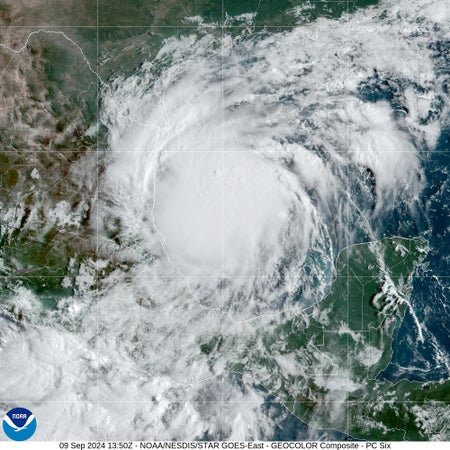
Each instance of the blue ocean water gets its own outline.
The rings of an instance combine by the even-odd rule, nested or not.
[[[450,160],[450,117],[444,117],[444,96],[449,96],[450,50],[450,41],[438,41],[429,44],[439,85],[435,101],[423,123],[438,119],[444,126],[435,148],[418,148],[424,171],[426,186],[416,206],[417,210],[413,213],[404,205],[400,204],[386,215],[373,218],[372,227],[382,236],[396,235],[407,237],[425,236],[429,241],[430,251],[426,259],[414,275],[411,302],[415,313],[421,325],[424,339],[422,343],[417,336],[418,330],[411,312],[407,311],[403,321],[399,321],[394,337],[392,362],[379,377],[395,382],[403,378],[411,380],[436,380],[449,377],[450,343],[450,214],[449,208],[450,188],[449,176]],[[374,75],[359,87],[359,95],[365,101],[371,102],[386,101],[392,106],[394,120],[409,112],[402,102],[404,89],[412,84],[408,81],[380,74],[374,69]],[[421,93],[424,88],[413,82],[413,88]],[[358,237],[363,242],[366,236],[362,235]]]
[[[444,126],[435,148],[419,148],[426,186],[417,202],[415,211],[411,211],[406,203],[398,205],[392,210],[372,218],[371,225],[380,238],[387,236],[424,237],[428,240],[430,249],[426,258],[414,273],[412,294],[410,299],[414,312],[422,327],[423,341],[418,340],[418,330],[413,316],[408,309],[403,320],[398,320],[392,343],[393,354],[391,362],[378,378],[394,382],[404,379],[415,381],[433,381],[448,378],[450,362],[450,183],[449,175],[450,165],[450,117],[444,117],[444,99],[438,94],[436,101],[424,122],[438,118]],[[404,80],[383,76],[375,71],[373,76],[361,85],[358,93],[361,99],[368,102],[386,101],[392,106],[394,120],[408,112],[402,101],[404,89],[412,84]],[[274,430],[273,440],[309,439],[313,438],[343,440],[349,438],[345,434],[332,430],[312,430],[292,414],[287,413]],[[450,87],[450,42],[437,42],[429,44],[434,53],[434,60],[437,74],[442,81],[441,90],[448,98]],[[352,195],[363,209],[376,200],[371,194],[356,187]],[[283,407],[274,405],[269,394],[265,407],[267,415],[281,418]],[[363,242],[372,238],[362,229],[356,231],[356,241]],[[424,88],[414,83],[413,88],[420,91]]]
[[[422,201],[428,220],[428,229],[424,231],[429,241],[430,251],[427,257],[416,273],[413,282],[413,290],[411,300],[417,318],[424,327],[424,342],[417,342],[417,328],[411,314],[407,312],[394,337],[392,362],[380,376],[393,381],[403,378],[425,381],[446,378],[450,375],[446,364],[450,358],[450,213],[449,209],[450,185],[448,174],[450,166],[450,129],[446,128],[442,133],[435,150],[426,158],[425,167],[427,186],[422,195]]]
[[[427,151],[423,160],[424,173],[427,183],[420,200],[420,206],[425,214],[426,223],[417,223],[419,234],[425,235],[429,241],[430,251],[424,262],[417,271],[413,280],[413,290],[411,300],[416,315],[423,328],[424,342],[417,342],[417,329],[412,316],[408,311],[396,331],[393,343],[393,360],[381,377],[394,381],[404,378],[421,381],[449,378],[450,344],[450,183],[449,177],[450,161],[450,118],[444,116],[442,95],[449,96],[450,84],[450,41],[431,42],[429,47],[433,52],[436,74],[441,81],[440,89],[442,93],[425,122],[439,116],[444,125],[435,149],[418,149]]]

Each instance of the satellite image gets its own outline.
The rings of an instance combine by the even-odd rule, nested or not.
[[[15,440],[260,441],[450,441],[450,1],[437,0],[0,0],[0,385],[1,441]]]

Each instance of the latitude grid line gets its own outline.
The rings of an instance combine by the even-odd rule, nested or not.
[[[174,29],[189,29],[198,30],[199,27],[206,30],[233,29],[257,30],[268,29],[274,29],[291,30],[299,24],[287,25],[283,25],[255,24],[251,25],[239,24],[231,25],[223,24],[185,25],[156,25],[148,23],[147,24],[137,25],[55,25],[36,24],[18,25],[0,25],[0,29],[11,29],[15,28],[20,29],[34,28],[57,29],[65,28],[66,29],[128,29]],[[319,29],[329,29],[331,26],[318,24],[316,27]],[[421,25],[417,25],[414,29],[420,29]],[[444,0],[443,3],[448,2],[450,3],[450,0]],[[353,24],[355,28],[360,26]]]
[[[35,403],[40,404],[44,403],[55,404],[84,404],[86,400],[47,400],[43,402],[40,400],[27,400],[28,403]],[[194,404],[213,403],[222,404],[222,400],[172,400],[167,403],[181,405],[187,403]],[[118,401],[114,400],[100,400],[99,404],[148,404],[147,400],[122,400]],[[430,403],[430,400],[401,400],[397,401],[393,400],[386,400],[385,403],[390,404],[425,404]],[[307,404],[315,403],[312,401],[300,401],[292,400],[284,402],[281,400],[264,400],[268,403],[278,404],[282,403],[283,405],[296,403]],[[260,404],[260,401],[256,400],[232,400],[225,403],[238,404]],[[349,400],[348,403],[353,404],[365,404],[372,405],[374,402],[359,400]],[[20,403],[24,399],[5,399],[4,402],[15,403]],[[439,404],[450,404],[450,400],[432,400],[432,402]],[[331,403],[342,403],[341,400],[328,399],[327,401]],[[296,417],[295,414],[291,413]]]
[[[223,279],[248,279],[273,278],[272,274],[268,275],[223,275]],[[184,279],[184,276],[179,275],[149,274],[144,275],[133,275],[135,279],[152,277],[153,278]],[[29,279],[30,277],[26,275],[0,275],[0,280],[6,279],[23,280]],[[421,279],[450,278],[450,275],[441,275],[423,276],[417,275],[419,276],[411,276],[411,279]],[[218,276],[213,274],[214,275],[197,275],[193,276],[187,275],[186,278],[203,279],[215,279],[219,278]],[[376,276],[352,274],[348,276],[351,278],[361,278],[370,280],[378,278]],[[62,275],[39,275],[39,278],[46,279],[62,278]],[[327,280],[341,279],[347,279],[347,275],[341,275],[333,276],[331,275],[326,277]],[[296,279],[298,278],[292,275],[287,275],[283,278],[292,279]],[[397,276],[392,276],[393,279],[400,279],[405,277],[399,275]],[[65,275],[69,278],[75,278],[79,275]]]
[[[231,25],[223,24],[199,25],[154,25],[149,23],[144,25],[69,25],[51,25],[39,24],[17,25],[0,25],[0,30],[5,29],[28,29],[36,31],[40,29],[45,32],[52,31],[57,31],[60,29],[90,29],[94,30],[109,29],[130,29],[147,30],[155,29],[159,30],[170,29],[191,29],[196,31],[200,30],[217,31],[232,29],[238,29],[248,31],[249,35],[260,32],[266,29],[292,30],[304,24],[303,23],[288,25],[251,24],[250,25],[242,24]],[[406,23],[403,25],[397,25],[397,31],[402,35],[408,32],[421,30],[430,31],[426,28],[419,24],[415,26]],[[353,29],[366,31],[363,23],[347,23],[348,27]],[[329,25],[316,24],[315,28],[319,30],[327,30],[334,28]],[[308,35],[310,32],[303,30],[298,31]],[[450,0],[446,0],[442,3],[450,3]]]
[[[126,25],[104,25],[99,24],[99,0],[96,1],[96,24],[86,25],[44,25],[40,24],[36,25],[31,24],[13,25],[0,24],[0,28],[12,27],[17,28],[36,27],[48,27],[71,28],[120,28],[124,27],[135,28],[146,28],[144,27],[153,28],[195,28],[199,25],[180,24],[182,25],[158,25],[148,24]],[[329,3],[346,5],[345,11],[348,13],[350,9],[350,4],[356,4],[356,0],[327,0]],[[222,15],[221,13],[222,24],[214,26],[219,27],[227,28],[245,26],[243,25],[225,25],[224,16],[224,0],[222,0]],[[271,25],[261,24],[260,27],[283,28],[292,28],[292,26],[286,25]],[[323,0],[308,0],[312,4],[323,5]],[[440,0],[444,3],[450,2],[450,0]],[[257,8],[259,8],[261,1],[260,1]]]
[[[97,26],[95,27],[97,30],[97,36],[97,71],[99,68],[99,39],[98,30],[103,27],[98,25],[98,5],[99,1],[97,0]],[[98,195],[98,187],[99,189],[98,180],[98,170],[99,166],[98,149],[98,138],[97,140],[96,146],[97,158],[97,172],[96,176],[97,180],[97,186],[96,190]],[[230,28],[222,23],[222,76],[223,74],[223,32],[225,28]],[[99,82],[97,79],[97,116],[98,114],[99,106],[98,102],[99,88]],[[99,404],[98,393],[99,386],[98,371],[97,373],[97,408]],[[350,403],[368,403],[363,401],[352,401],[346,400],[347,404]],[[236,401],[232,401],[229,403],[254,403],[251,401],[241,401],[243,402]],[[224,401],[223,394],[223,381],[222,384],[222,398],[220,402],[223,408]],[[222,260],[223,258],[223,219],[222,221]],[[98,307],[96,310],[97,332],[98,335]],[[222,137],[222,147],[221,151],[223,157],[223,126],[221,131]],[[347,288],[347,323],[348,321],[348,292]],[[348,241],[348,229],[349,223],[347,220],[347,230],[346,241]],[[99,241],[98,230],[96,235],[97,241],[97,250]],[[223,100],[223,75],[222,77],[222,102]],[[398,402],[392,402],[395,403],[408,403],[408,401],[400,401]],[[98,343],[96,347],[97,356],[98,358]],[[433,278],[431,277],[413,277],[416,278]],[[348,122],[347,125],[347,138],[349,138],[348,133]],[[448,403],[448,401],[441,400],[442,403]],[[223,414],[222,416],[222,432],[223,430]],[[441,276],[438,278],[444,278],[450,276]],[[348,185],[348,173],[346,170],[347,180]],[[98,433],[98,428],[99,424],[97,422],[97,435]],[[97,211],[97,223],[98,221],[98,209]],[[349,256],[347,252],[347,264]],[[348,349],[348,337],[347,339],[347,351]],[[170,27],[164,26],[163,28],[172,28]],[[109,402],[103,401],[100,403],[107,403]],[[215,401],[204,401],[213,403]],[[275,28],[284,28],[284,27],[272,27]],[[136,26],[136,28],[143,28],[145,27],[140,27]],[[111,403],[116,403],[115,401],[111,401]],[[280,402],[274,401],[275,404]],[[347,273],[348,271],[348,263],[347,265]],[[222,209],[222,216],[223,214],[223,207]],[[199,401],[198,404],[203,402]],[[67,403],[73,403],[71,402],[64,402]],[[184,27],[179,27],[177,28],[184,28]],[[191,27],[185,27],[186,29]],[[254,278],[249,276],[248,278]],[[135,401],[130,403],[136,403]],[[175,401],[170,403],[176,403]],[[349,1],[347,0],[347,5]],[[158,274],[154,276],[159,276]],[[292,27],[285,27],[288,28]],[[223,260],[222,265],[223,267]],[[222,328],[223,330],[223,323]],[[223,360],[223,353],[222,358]],[[347,418],[348,420],[348,413]],[[223,0],[222,1],[223,6]],[[98,129],[97,132],[98,135]],[[222,181],[223,184],[223,178]]]
[[[99,16],[99,1],[97,0],[97,23],[92,25],[44,25],[40,24],[36,25],[31,24],[13,25],[0,24],[0,28],[15,28],[38,27],[47,27],[70,28],[194,28],[198,25],[180,24],[182,25],[169,25],[171,24],[163,25],[144,24],[132,25],[100,25],[98,20]],[[355,4],[356,0],[328,0],[329,3],[338,4],[342,4],[346,3],[346,12],[350,11],[350,4]],[[283,25],[271,25],[261,24],[260,27],[271,28],[292,28],[291,26]],[[225,28],[239,27],[244,25],[225,25],[224,23],[221,25],[216,25],[217,28],[222,26]],[[323,4],[323,0],[309,0],[310,3],[319,5]],[[450,0],[439,0],[443,3],[449,3]],[[387,0],[388,6],[391,0]],[[225,3],[222,1],[222,6]]]
[[[12,150],[5,150],[5,153],[23,154],[30,153],[34,154],[43,153],[54,154],[61,155],[60,151],[56,150],[39,150],[16,149]],[[222,150],[189,150],[185,151],[179,150],[166,151],[167,154],[188,153],[222,153]],[[352,150],[348,151],[344,150],[325,150],[324,153],[337,154],[342,154],[361,153],[363,150]],[[429,154],[433,153],[437,154],[446,153],[450,153],[450,150],[435,151],[433,150],[417,150],[416,154]],[[119,154],[122,153],[152,153],[151,151],[139,150],[119,150],[115,152]],[[392,154],[399,153],[407,153],[411,154],[411,151],[407,150],[386,150],[381,153],[388,153]],[[283,150],[268,150],[260,152],[267,154],[283,154]],[[237,149],[235,150],[226,150],[227,153],[243,153],[248,154],[249,150],[243,150]],[[96,154],[98,150],[84,150],[79,152],[79,154],[89,154],[91,153]],[[315,150],[304,148],[293,153],[312,152]],[[29,164],[22,164],[19,166],[32,166]],[[70,158],[69,152],[65,157]],[[104,148],[98,151],[105,151]],[[71,152],[73,156],[74,152]]]

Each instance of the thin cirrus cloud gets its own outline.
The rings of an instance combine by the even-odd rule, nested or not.
[[[3,322],[0,376],[9,383],[0,387],[1,398],[15,391],[18,399],[33,399],[35,417],[59,416],[58,426],[38,427],[36,439],[197,439],[207,436],[246,439],[270,438],[280,419],[263,412],[265,394],[253,388],[259,379],[243,377],[238,384],[227,372],[227,359],[237,349],[225,344],[217,358],[200,353],[200,345],[220,333],[242,347],[270,323],[260,315],[278,313],[282,307],[301,307],[321,298],[329,285],[336,249],[352,241],[354,228],[376,237],[370,217],[393,208],[401,198],[412,210],[425,182],[421,167],[422,149],[433,149],[441,124],[440,115],[427,119],[437,96],[443,95],[428,44],[443,37],[440,27],[449,15],[443,4],[422,0],[382,4],[387,16],[380,19],[381,8],[369,8],[337,20],[321,20],[283,33],[217,38],[212,35],[168,39],[154,62],[145,64],[136,75],[116,80],[104,94],[102,116],[110,131],[110,151],[107,156],[94,216],[102,247],[134,263],[129,269],[110,273],[95,293],[86,288],[82,298],[64,299],[70,307],[58,309],[62,323],[75,323],[77,333],[42,323],[33,297],[20,292],[25,319],[39,326],[19,330],[14,324]],[[394,96],[402,112],[388,98],[370,99],[370,83],[378,83],[374,70],[397,89]],[[119,245],[102,236],[109,220],[121,223]],[[278,357],[280,378],[299,368]],[[352,387],[351,374],[341,373],[341,383]],[[359,191],[365,202],[359,202],[352,194]],[[418,18],[422,18],[420,34],[415,28]],[[415,82],[421,89],[402,88]],[[364,174],[372,173],[372,185]],[[323,387],[329,381],[318,379]],[[155,74],[157,65],[165,67]]]
[[[420,150],[431,150],[439,134],[440,120],[426,120],[439,91],[430,49],[426,47],[431,31],[418,34],[408,18],[398,20],[403,27],[391,25],[394,19],[378,20],[378,9],[370,9],[338,21],[321,20],[284,33],[215,38],[211,34],[168,39],[155,60],[127,79],[117,79],[105,96],[103,118],[110,126],[111,152],[103,187],[114,200],[114,209],[103,208],[102,215],[121,218],[123,242],[136,242],[155,257],[152,263],[153,274],[178,275],[190,286],[206,286],[225,279],[234,292],[251,292],[258,284],[256,277],[273,280],[290,298],[301,284],[314,283],[318,297],[323,294],[323,274],[330,276],[336,248],[352,242],[354,229],[373,239],[378,235],[369,218],[393,209],[401,200],[413,210],[424,184]],[[387,96],[373,100],[366,92],[377,81],[392,80],[396,104]],[[353,198],[355,191],[364,193],[364,202]],[[402,88],[409,83],[417,85],[423,90]],[[323,264],[313,273],[318,260]]]

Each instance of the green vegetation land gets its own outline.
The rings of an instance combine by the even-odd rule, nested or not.
[[[0,273],[10,286],[16,278],[38,292],[57,289],[65,275],[77,276],[76,270],[68,265],[82,260],[86,254],[92,255],[93,249],[89,247],[93,233],[90,227],[91,201],[96,189],[96,179],[101,170],[102,154],[107,145],[107,129],[99,124],[98,112],[101,107],[101,91],[113,78],[132,74],[143,62],[153,59],[167,37],[200,32],[197,23],[186,21],[187,17],[199,16],[205,22],[213,25],[208,32],[222,32],[220,25],[230,26],[227,32],[238,33],[241,27],[247,29],[249,24],[234,18],[243,14],[255,13],[249,29],[257,31],[266,26],[293,26],[303,13],[305,20],[312,20],[320,16],[336,16],[374,2],[365,0],[351,2],[283,0],[279,3],[266,0],[224,1],[213,0],[167,1],[152,0],[112,1],[98,1],[86,0],[65,2],[63,9],[57,0],[33,0],[25,3],[8,0],[0,0],[0,42],[16,50],[27,44],[18,55],[5,47],[0,48],[0,62],[6,69],[2,77],[3,98],[0,113],[0,206],[3,212],[0,218],[0,257],[4,263]],[[59,220],[51,215],[63,202],[80,222]],[[293,13],[297,6],[302,6],[301,12]]]
[[[112,1],[100,0],[97,14],[97,1],[87,0],[62,2],[55,0],[35,0],[24,3],[10,0],[0,0],[0,41],[14,48],[21,47],[31,33],[41,28],[46,31],[33,36],[20,56],[4,48],[0,48],[0,62],[5,69],[2,78],[2,107],[0,113],[0,253],[0,291],[7,292],[18,284],[28,287],[43,298],[72,295],[73,288],[61,286],[66,276],[76,277],[82,260],[100,258],[94,251],[90,221],[92,199],[97,188],[96,179],[101,167],[97,159],[105,144],[105,130],[98,126],[99,80],[88,64],[107,82],[117,76],[131,74],[142,62],[151,60],[167,37],[199,31],[196,23],[186,22],[185,17],[200,16],[205,23],[228,26],[232,34],[249,25],[236,17],[254,12],[251,25],[255,31],[269,26],[282,29],[323,17],[334,17],[377,2],[373,0],[340,1],[258,0],[225,0],[223,10],[221,0],[151,0]],[[392,358],[391,344],[395,330],[407,310],[413,270],[426,254],[427,246],[423,239],[388,238],[378,242],[353,246],[341,252],[336,263],[336,277],[326,298],[303,313],[286,313],[249,330],[243,347],[238,338],[216,336],[201,344],[199,351],[212,361],[224,351],[236,357],[227,367],[230,372],[251,378],[271,392],[294,414],[313,427],[339,429],[353,436],[369,439],[400,440],[450,439],[448,404],[450,400],[450,382],[421,384],[405,381],[394,384],[376,378]],[[52,212],[64,203],[77,222],[54,216]],[[19,320],[22,312],[14,311]],[[57,28],[75,24],[73,28]]]
[[[378,374],[389,364],[392,356],[391,346],[395,328],[402,319],[409,304],[412,274],[416,266],[427,255],[427,243],[422,239],[387,238],[380,241],[352,246],[340,252],[336,265],[336,277],[327,296],[303,313],[284,313],[281,317],[257,327],[250,341],[241,347],[238,339],[229,341],[216,336],[199,349],[211,359],[223,352],[236,355],[235,362],[229,365],[229,371],[251,378],[280,400],[288,409],[303,421],[315,428],[334,428],[357,438],[380,440],[425,440],[433,438],[449,438],[447,405],[450,398],[450,382],[422,384],[405,380],[395,384],[377,379]],[[431,416],[434,420],[423,420]]]

